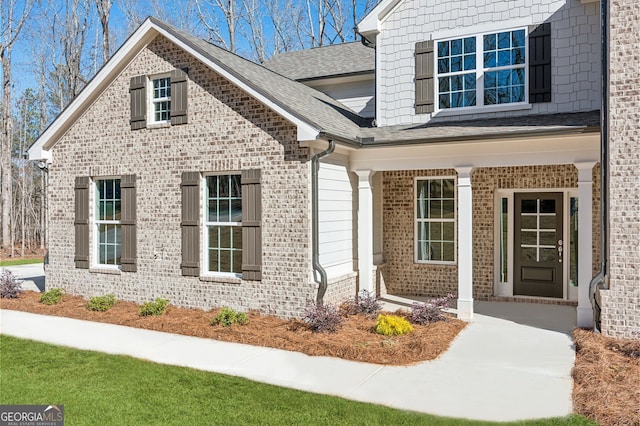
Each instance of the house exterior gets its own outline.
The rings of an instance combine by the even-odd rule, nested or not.
[[[588,286],[600,263],[600,3],[588,0],[524,2],[382,0],[359,24],[362,42],[278,55],[261,67],[156,20],[147,19],[64,112],[29,150],[30,158],[49,162],[50,250],[49,285],[84,295],[115,293],[118,298],[139,301],[162,296],[179,305],[206,309],[223,305],[286,316],[299,316],[308,300],[341,301],[363,289],[384,294],[434,296],[456,293],[459,318],[472,319],[474,300],[510,300],[576,305],[578,326],[591,326],[593,319]]]

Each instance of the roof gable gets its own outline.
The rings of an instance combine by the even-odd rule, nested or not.
[[[374,7],[357,25],[358,32],[366,36],[369,35],[377,35],[381,30],[381,23],[405,0],[382,0],[379,4]]]
[[[331,135],[343,139],[354,140],[358,131],[361,117],[339,102],[321,92],[289,79],[263,67],[153,18],[147,18],[80,93],[41,135],[28,150],[30,160],[51,160],[51,149],[72,125],[113,80],[136,56],[150,41],[160,34],[265,105],[295,125],[298,131],[298,140],[312,140],[324,135]]]

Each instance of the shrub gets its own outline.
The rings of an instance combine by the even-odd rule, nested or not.
[[[332,304],[317,304],[309,301],[303,313],[303,321],[307,323],[313,332],[336,332],[342,322],[342,318],[337,307]]]
[[[64,294],[64,290],[60,288],[52,288],[52,289],[42,294],[40,298],[40,302],[47,305],[51,305],[59,303],[61,299]]]
[[[0,276],[0,298],[17,298],[22,291],[21,287],[23,282],[17,280],[15,276],[12,272],[5,268]]]
[[[149,315],[158,316],[163,315],[169,302],[167,299],[160,298],[156,298],[155,301],[149,301],[145,302],[139,307],[138,312],[139,316],[151,316]]]
[[[431,299],[423,303],[414,303],[411,307],[411,322],[423,325],[439,321],[444,321],[448,318],[444,314],[443,309],[448,308],[450,300],[455,297],[451,294],[449,294],[445,297]]]
[[[243,312],[237,312],[229,307],[224,307],[218,315],[210,320],[210,325],[222,325],[223,327],[227,327],[235,324],[244,325],[248,323],[247,315]]]
[[[373,318],[381,311],[382,307],[378,299],[373,292],[372,294],[366,290],[362,290],[359,295],[357,295],[343,304],[343,309],[347,315],[361,314]]]
[[[109,295],[91,297],[87,305],[87,309],[94,311],[104,312],[116,305],[116,299],[114,294],[107,294]]]
[[[377,320],[376,327],[376,332],[383,335],[388,336],[393,336],[404,335],[409,333],[413,331],[412,325],[405,319],[401,317],[393,315],[379,315]]]

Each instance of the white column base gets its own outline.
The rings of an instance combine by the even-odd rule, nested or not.
[[[593,310],[590,304],[589,307],[579,306],[577,308],[577,324],[576,324],[578,328],[589,328],[593,327]]]
[[[473,299],[468,300],[458,299],[457,302],[457,318],[464,321],[468,321],[472,320],[473,316],[473,303],[474,303]]]

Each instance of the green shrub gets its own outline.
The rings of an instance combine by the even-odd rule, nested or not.
[[[105,312],[116,304],[116,299],[114,294],[107,294],[109,295],[91,297],[87,305],[87,309],[93,311]]]
[[[404,335],[409,333],[413,331],[412,325],[404,318],[398,316],[390,315],[379,315],[377,320],[376,327],[376,332],[383,335],[388,336],[393,336]]]
[[[244,325],[248,323],[247,315],[243,312],[237,312],[229,307],[224,307],[218,315],[210,320],[210,325],[222,325],[223,327],[227,327],[235,324]]]
[[[148,315],[158,316],[164,314],[164,313],[169,302],[167,299],[160,298],[156,298],[155,301],[149,301],[142,304],[139,308],[138,312],[139,316],[150,316]]]
[[[52,288],[52,289],[42,294],[40,298],[40,302],[47,305],[51,305],[59,303],[61,299],[64,294],[64,290],[60,288]]]

